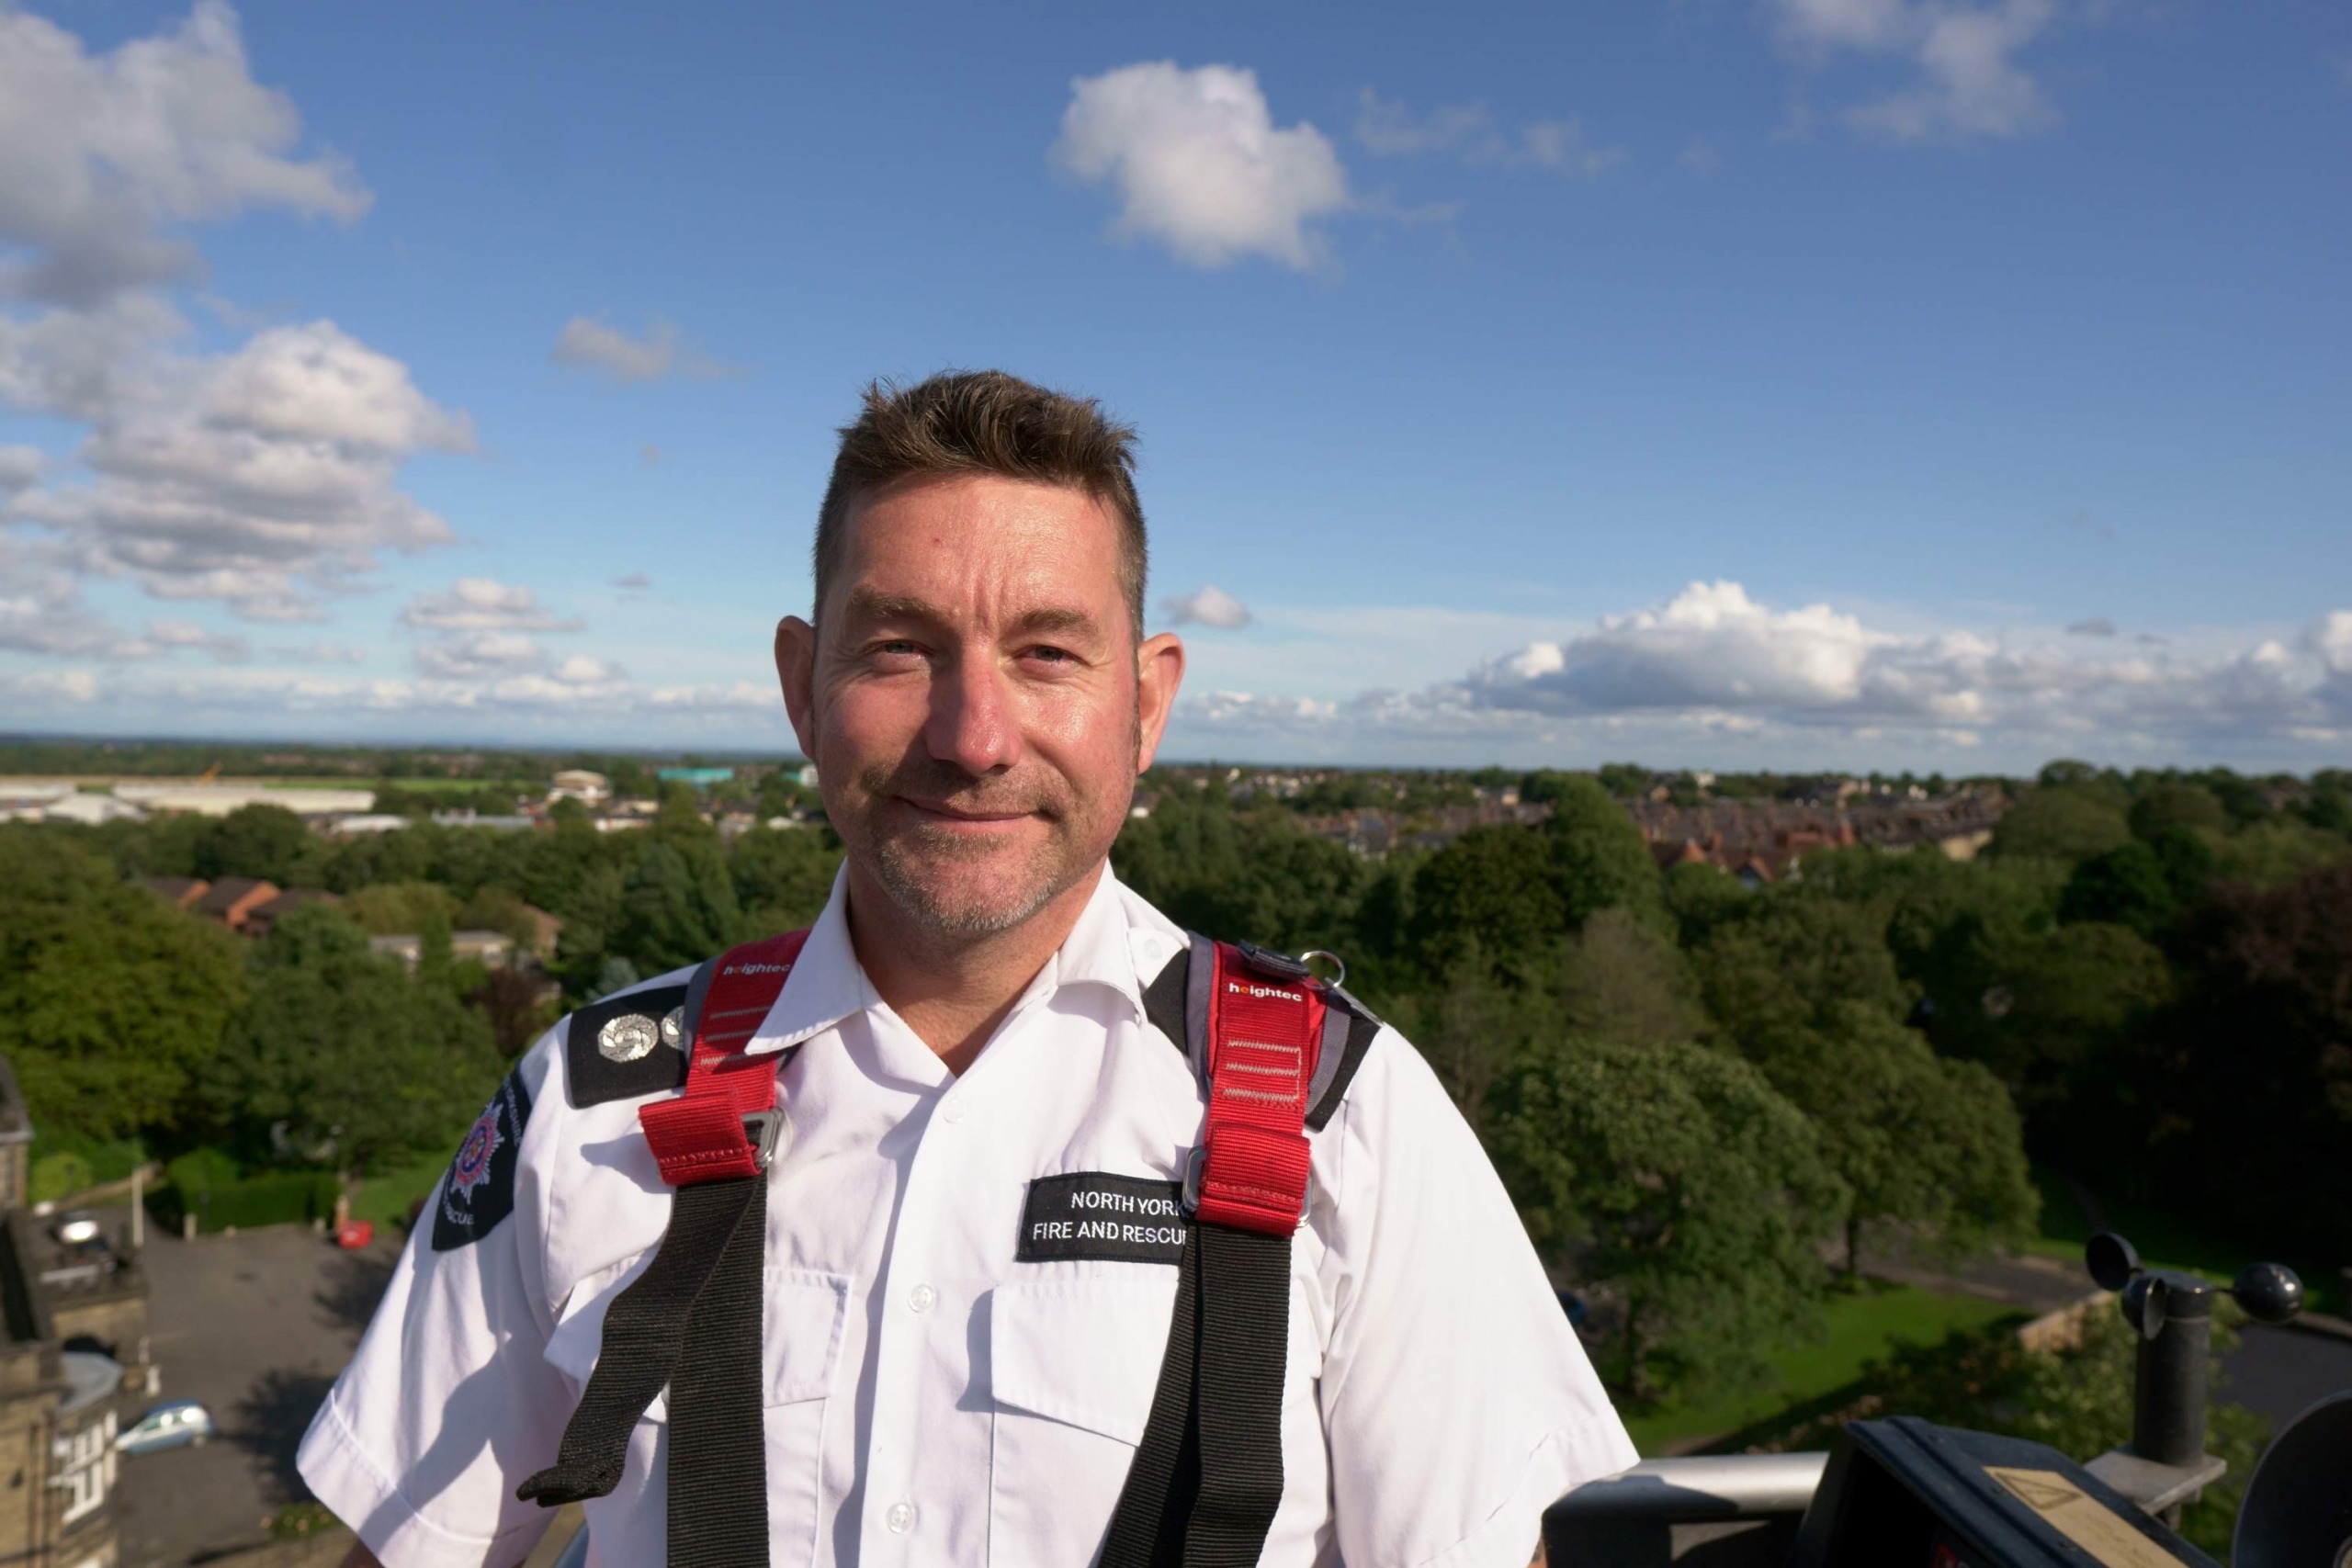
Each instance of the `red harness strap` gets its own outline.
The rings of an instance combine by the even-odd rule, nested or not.
[[[1187,1173],[1186,1196],[1198,1220],[1288,1238],[1304,1215],[1308,1185],[1309,1145],[1303,1126],[1324,1032],[1326,1007],[1319,984],[1303,973],[1276,973],[1275,964],[1216,942],[1206,1025],[1208,1101],[1202,1141]]]
[[[639,1121],[666,1183],[674,1187],[760,1174],[774,1152],[781,1121],[775,1108],[777,1061],[773,1055],[745,1055],[741,1048],[752,1038],[778,997],[808,934],[804,930],[735,947],[718,960],[700,1011],[683,1093],[675,1099],[649,1102],[639,1109]]]

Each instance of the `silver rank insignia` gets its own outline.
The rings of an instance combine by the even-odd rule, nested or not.
[[[597,1049],[603,1057],[616,1063],[628,1063],[642,1059],[662,1042],[665,1028],[652,1018],[640,1013],[621,1013],[608,1020],[597,1032]]]
[[[684,1007],[674,1007],[662,1017],[660,1025],[660,1035],[662,1043],[673,1048],[684,1048]]]

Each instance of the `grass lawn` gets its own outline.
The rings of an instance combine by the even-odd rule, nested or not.
[[[445,794],[482,790],[495,790],[512,794],[537,795],[544,792],[547,786],[543,781],[428,777],[369,781],[378,788],[394,788],[411,792]]]
[[[405,1220],[410,1205],[427,1195],[449,1163],[447,1156],[436,1156],[430,1161],[399,1168],[366,1179],[351,1201],[351,1217],[374,1221],[379,1228],[394,1225]]]
[[[1973,1328],[2021,1314],[2011,1305],[1970,1295],[1939,1293],[1871,1280],[1860,1294],[1833,1296],[1827,1311],[1828,1331],[1824,1341],[1788,1348],[1772,1357],[1774,1383],[1749,1395],[1700,1405],[1666,1404],[1628,1420],[1628,1428],[1644,1455],[1657,1455],[1668,1443],[1729,1434],[1847,1386],[1860,1377],[1866,1362],[1886,1357],[1896,1340],[1936,1344],[1955,1329]]]

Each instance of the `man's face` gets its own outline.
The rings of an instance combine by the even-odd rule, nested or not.
[[[778,669],[801,748],[817,764],[828,813],[849,850],[854,881],[871,879],[905,917],[935,932],[981,934],[1012,929],[1091,875],[1126,818],[1136,776],[1157,744],[1182,671],[1182,649],[1166,635],[1138,646],[1119,585],[1117,521],[1080,490],[984,476],[903,480],[866,497],[855,512],[817,626],[787,618],[777,635]]]

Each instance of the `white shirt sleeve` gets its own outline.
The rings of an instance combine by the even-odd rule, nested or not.
[[[1491,1165],[1425,1061],[1394,1031],[1382,1032],[1343,1103],[1340,1195],[1325,1237],[1337,1272],[1333,1323],[1321,1386],[1340,1559],[1357,1568],[1525,1568],[1537,1544],[1543,1509],[1571,1487],[1626,1469],[1639,1458],[1590,1365]]]
[[[347,1523],[387,1568],[507,1568],[525,1560],[553,1513],[513,1495],[518,1481],[550,1463],[579,1391],[543,1358],[554,1314],[544,1292],[548,1193],[542,1177],[546,1147],[561,1118],[560,1024],[523,1058],[514,1071],[534,1104],[511,1167],[513,1211],[463,1245],[435,1248],[435,1217],[451,1178],[446,1172],[421,1214],[376,1316],[300,1444],[298,1467],[318,1499]]]

